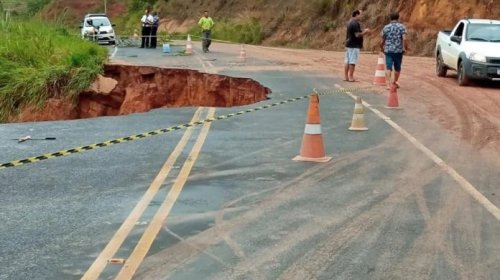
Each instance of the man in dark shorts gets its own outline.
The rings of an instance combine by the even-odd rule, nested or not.
[[[362,19],[362,10],[356,10],[352,13],[352,17],[347,26],[346,38],[346,42],[345,44],[346,48],[345,61],[345,76],[344,81],[355,82],[354,75],[355,67],[358,62],[360,51],[363,46],[363,36],[371,30],[367,28],[363,31],[360,24],[360,20]]]
[[[382,35],[382,47],[385,54],[386,66],[386,78],[388,85],[388,90],[392,84],[393,84],[399,87],[398,81],[400,76],[403,57],[403,55],[407,50],[407,43],[406,38],[407,30],[405,26],[399,22],[399,12],[392,12],[390,15],[390,23],[383,28]],[[394,77],[391,76],[394,69]]]

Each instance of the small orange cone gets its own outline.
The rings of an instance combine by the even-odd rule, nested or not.
[[[243,62],[246,60],[246,53],[245,46],[243,45],[241,45],[240,53],[239,58],[240,61]]]
[[[190,55],[191,54],[193,53],[193,47],[191,37],[188,33],[188,35],[186,45],[186,51],[185,53]]]
[[[364,117],[364,106],[363,106],[361,97],[357,97],[356,100],[353,116],[351,127],[350,126],[349,130],[354,131],[364,131],[368,130],[368,129],[365,124]]]
[[[321,127],[320,121],[319,102],[319,98],[317,94],[311,95],[309,106],[305,129],[300,154],[292,160],[297,161],[322,162],[327,162],[331,160],[331,157],[326,157],[325,153]]]
[[[377,67],[376,68],[375,75],[373,83],[375,85],[386,85],[386,77],[384,56],[381,54],[378,59]]]
[[[401,109],[399,106],[397,91],[397,86],[394,82],[390,87],[390,92],[387,106],[386,107],[386,108],[391,109]]]

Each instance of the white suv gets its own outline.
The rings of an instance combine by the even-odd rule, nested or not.
[[[95,41],[99,43],[106,43],[114,45],[115,43],[115,32],[113,28],[116,24],[111,24],[110,20],[106,16],[105,14],[87,14],[83,21],[80,25],[81,31],[81,35],[83,39],[87,39]]]

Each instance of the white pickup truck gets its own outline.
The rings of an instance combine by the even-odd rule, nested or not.
[[[471,79],[494,80],[500,80],[500,20],[469,19],[465,19],[458,22],[452,31],[440,31],[438,34],[435,53],[436,57],[436,72],[438,76],[444,77],[449,69],[456,70],[458,75],[458,82],[460,86],[466,86]]]

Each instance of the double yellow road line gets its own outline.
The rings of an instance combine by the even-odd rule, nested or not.
[[[126,260],[121,270],[118,274],[115,279],[132,279],[137,270],[143,261],[152,245],[180,194],[199,155],[207,137],[212,122],[207,122],[203,126],[191,151],[188,157],[184,163],[173,185],[165,199],[142,236],[140,240],[131,254]],[[185,148],[193,133],[193,127],[187,129],[183,136],[143,196],[103,250],[81,279],[88,280],[98,279],[110,261],[121,247],[126,239],[162,186],[180,155]],[[192,123],[200,120],[203,109],[199,107],[193,116]],[[213,118],[215,114],[215,108],[209,108],[207,118]]]

